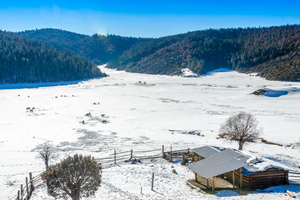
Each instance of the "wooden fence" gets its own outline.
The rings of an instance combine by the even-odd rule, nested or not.
[[[33,194],[34,189],[44,184],[44,181],[42,179],[41,174],[37,175],[38,176],[33,177],[31,171],[29,174],[29,180],[27,176],[25,179],[25,185],[21,184],[20,189],[18,192],[16,200],[28,200],[31,198],[32,192]]]
[[[190,153],[190,149],[176,150],[172,150],[171,146],[170,151],[166,151],[164,150],[164,146],[163,144],[161,149],[148,150],[140,151],[135,151],[132,149],[129,151],[119,152],[117,153],[114,149],[114,153],[109,155],[109,157],[99,158],[95,158],[96,161],[101,164],[103,168],[113,165],[126,162],[129,161],[135,161],[148,159],[159,158],[165,158],[171,161],[175,158],[179,158],[178,157],[182,158],[183,155],[186,156]]]
[[[109,155],[108,157],[100,158],[95,158],[96,162],[97,162],[102,165],[102,168],[108,167],[119,163],[123,163],[129,161],[133,162],[147,159],[160,158],[165,158],[171,161],[175,158],[177,158],[188,155],[190,151],[190,149],[177,150],[172,150],[172,146],[169,151],[165,152],[163,144],[161,149],[148,150],[142,151],[135,151],[132,149],[129,151],[120,152],[116,153],[116,149],[114,149],[114,153]],[[25,179],[26,185],[21,184],[16,200],[29,200],[35,188],[36,188],[46,183],[42,180],[41,173],[34,177],[32,177],[32,173],[29,173],[29,181],[27,177]]]

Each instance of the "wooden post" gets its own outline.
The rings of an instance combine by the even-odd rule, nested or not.
[[[23,184],[21,184],[20,189],[20,191],[21,195],[20,196],[22,200],[23,198],[24,192],[23,188]]]
[[[32,180],[32,174],[33,173],[29,172],[30,183]]]
[[[132,161],[133,155],[133,149],[131,149],[130,161],[131,159]]]
[[[162,158],[164,158],[164,145],[162,145]]]
[[[141,186],[140,192],[142,195],[142,188]]]
[[[233,170],[233,189],[235,189],[235,170]]]
[[[29,173],[30,187],[28,195],[29,197],[32,193],[34,188],[33,181],[32,173],[30,171]]]
[[[213,176],[212,178],[212,192],[214,192],[215,191],[214,178]]]
[[[195,181],[197,182],[198,181],[197,178],[197,174],[195,172]]]
[[[291,191],[287,190],[285,192],[292,198],[296,198],[296,197]]]
[[[20,191],[18,190],[17,200],[20,200]]]
[[[205,179],[207,180],[207,187],[209,187],[209,179]]]
[[[240,177],[240,189],[243,188],[243,174],[241,172]]]
[[[114,149],[114,164],[116,164],[116,149]]]
[[[173,160],[172,147],[172,146],[171,144],[170,151],[170,155],[171,159],[170,157],[170,162],[174,161]]]
[[[28,195],[28,177],[26,177],[26,189]]]
[[[240,168],[240,189],[243,188],[243,173],[242,175],[243,168]]]
[[[151,191],[153,191],[154,181],[154,173],[152,173],[152,178],[151,187]]]

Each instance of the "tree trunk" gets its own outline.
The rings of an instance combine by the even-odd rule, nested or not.
[[[71,196],[72,200],[79,200],[80,198],[79,199],[80,195],[80,190],[79,189],[75,189],[71,192]]]
[[[245,144],[241,141],[239,141],[239,150],[243,150],[243,144]]]
[[[79,195],[75,195],[71,197],[72,199],[73,200],[79,200],[79,198],[80,200]]]

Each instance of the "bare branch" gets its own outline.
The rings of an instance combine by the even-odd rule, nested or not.
[[[251,142],[259,136],[260,132],[257,127],[258,123],[256,119],[252,114],[244,112],[241,112],[236,115],[234,115],[230,117],[226,120],[224,124],[222,124],[220,128],[220,132],[223,132],[227,134],[227,139],[231,140],[238,141],[239,145],[239,150],[243,150],[243,145],[247,142]]]

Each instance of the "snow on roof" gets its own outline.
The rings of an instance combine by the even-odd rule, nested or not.
[[[204,159],[199,161],[188,166],[188,168],[205,178],[209,178],[244,167],[243,174],[245,176],[253,173],[266,170],[270,168],[276,168],[286,170],[291,170],[290,168],[278,162],[265,158],[254,156],[247,155],[239,151],[228,148],[227,149],[213,146],[205,146],[197,148],[191,150],[206,159]]]
[[[270,168],[276,168],[284,170],[291,170],[290,168],[278,162],[265,158],[254,156],[253,156],[246,161],[248,165],[244,168],[243,175],[248,175],[256,172],[263,171],[264,171]]]

